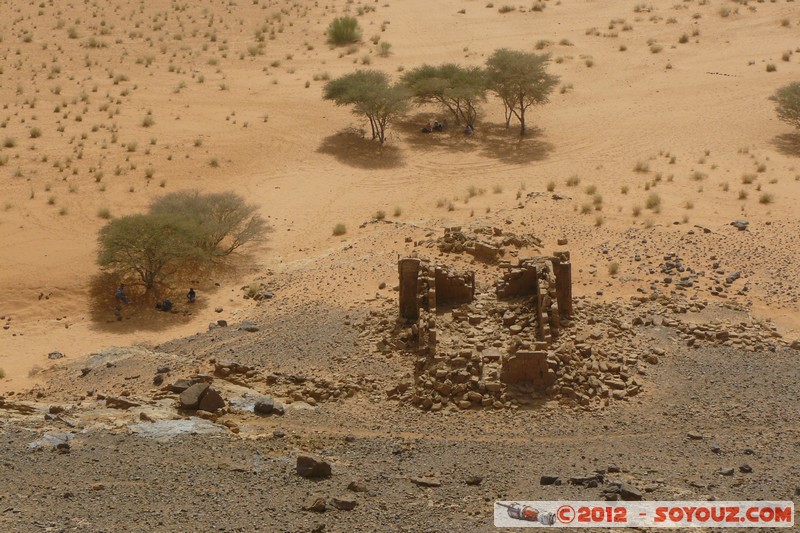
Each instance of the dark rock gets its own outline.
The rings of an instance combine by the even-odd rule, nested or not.
[[[346,496],[340,496],[332,498],[332,504],[336,509],[345,511],[349,511],[355,508],[358,502],[353,498]]]
[[[182,393],[194,384],[197,383],[193,380],[181,379],[176,381],[168,386],[168,390],[174,393],[178,393],[178,394]]]
[[[164,378],[163,374],[156,374],[153,378],[152,382],[154,386],[159,386],[163,384]]]
[[[181,393],[179,398],[181,407],[185,409],[197,409],[204,394],[205,394],[209,387],[208,383],[195,383]]]
[[[719,474],[723,476],[730,476],[734,475],[734,468],[722,468],[719,470]]]
[[[540,477],[540,485],[546,486],[555,484],[559,477],[557,476],[544,475]]]
[[[243,322],[240,327],[240,330],[243,330],[247,332],[257,332],[261,329],[258,326],[252,323],[248,322]]]
[[[56,351],[48,353],[48,359],[55,360],[65,357],[63,353]]]
[[[159,367],[156,371],[157,374],[164,374],[170,372],[171,369],[168,367]]]
[[[752,468],[749,464],[745,463],[739,466],[739,471],[742,473],[752,473],[753,469]]]
[[[365,484],[361,482],[357,481],[352,481],[348,484],[347,489],[354,492],[367,492],[367,488]]]
[[[225,402],[218,391],[209,388],[203,396],[198,405],[198,409],[209,412],[214,412],[225,407]]]
[[[275,402],[273,398],[264,396],[257,400],[254,405],[254,413],[265,415],[276,414],[280,415],[284,414],[284,407],[280,404]]]
[[[617,473],[621,472],[621,468],[614,464],[612,464],[607,467],[607,472],[610,473]]]
[[[216,323],[219,327],[227,327],[228,325],[227,321],[223,319],[219,319]]]
[[[471,475],[466,478],[465,483],[470,486],[477,486],[481,484],[483,480],[483,477],[475,475]]]
[[[701,440],[704,438],[703,435],[697,432],[689,432],[688,434],[687,432],[687,437],[691,440]]]
[[[297,458],[296,470],[298,475],[307,478],[321,478],[331,476],[331,468],[330,464],[317,457],[309,455],[299,455]]]

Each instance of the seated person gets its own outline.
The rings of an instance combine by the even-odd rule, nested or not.
[[[431,133],[433,130],[433,128],[430,122],[428,122],[425,127],[422,128],[422,133]]]
[[[443,131],[443,126],[438,121],[434,121],[433,127],[433,131],[435,131],[439,132]]]
[[[467,135],[472,135],[474,131],[471,125],[468,124],[463,132]]]
[[[187,294],[187,298],[190,303],[194,303],[196,299],[196,293],[194,289],[190,288]]]

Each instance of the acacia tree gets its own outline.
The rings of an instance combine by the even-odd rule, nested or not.
[[[549,55],[539,55],[532,53],[503,49],[498,49],[487,60],[486,76],[489,90],[495,93],[503,103],[505,112],[506,128],[510,125],[511,118],[516,117],[520,122],[520,135],[524,135],[526,130],[525,114],[529,107],[546,103],[549,99],[549,95],[558,82],[558,77],[547,72],[546,67],[549,60]]]
[[[417,102],[421,104],[430,103],[436,103],[441,105],[451,113],[457,124],[463,122],[473,127],[478,115],[478,104],[486,100],[487,87],[484,69],[477,67],[465,67],[450,63],[437,66],[424,65],[411,70],[404,74],[401,81],[408,87]]]
[[[383,72],[375,70],[359,70],[327,82],[323,89],[323,99],[330,100],[339,106],[353,106],[353,112],[358,115],[365,115],[370,123],[373,140],[377,138],[381,144],[385,143],[386,128],[390,122],[407,112],[409,105],[409,93],[405,86],[390,83],[388,75]]]
[[[193,190],[168,194],[154,201],[149,210],[154,214],[178,213],[192,225],[198,238],[197,245],[211,257],[227,256],[244,244],[262,237],[267,228],[266,222],[257,212],[257,206],[246,203],[242,197],[232,192],[214,193],[204,194]]]
[[[778,89],[770,99],[776,102],[776,112],[779,119],[797,128],[800,128],[800,82],[793,82]]]
[[[199,231],[195,226],[176,213],[165,214],[131,215],[115,219],[100,230],[98,241],[99,246],[97,262],[102,268],[110,270],[123,278],[131,277],[138,278],[148,292],[171,275],[208,257],[198,245]]]

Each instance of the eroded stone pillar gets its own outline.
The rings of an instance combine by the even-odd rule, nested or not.
[[[553,261],[553,265],[556,282],[556,292],[557,306],[562,317],[572,317],[572,290],[571,265],[568,255]]]
[[[418,299],[418,289],[420,260],[415,258],[405,258],[400,260],[398,264],[399,274],[399,307],[400,317],[408,321],[417,320],[419,316]]]

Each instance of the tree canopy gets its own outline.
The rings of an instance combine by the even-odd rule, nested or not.
[[[508,128],[512,117],[516,117],[520,122],[520,135],[524,135],[526,130],[525,114],[529,107],[546,103],[549,99],[549,95],[558,82],[558,77],[547,72],[546,69],[550,56],[505,49],[498,49],[487,60],[486,74],[489,90],[493,91],[501,100],[504,105],[506,124]]]
[[[484,70],[479,67],[465,67],[450,63],[437,66],[424,65],[410,70],[402,76],[402,83],[407,86],[418,104],[433,103],[440,104],[450,112],[458,123],[463,122],[473,127],[477,117],[479,103],[486,100],[486,80]]]
[[[770,99],[776,102],[776,112],[779,119],[797,128],[800,128],[800,82],[793,82],[778,89]]]
[[[211,257],[226,256],[244,244],[261,236],[267,227],[265,220],[256,213],[257,206],[245,203],[242,197],[232,192],[214,193],[204,194],[194,190],[168,194],[156,200],[151,204],[150,213],[157,214],[179,213],[197,229],[199,239],[198,246]]]
[[[331,101],[340,106],[353,106],[353,113],[367,116],[371,127],[372,139],[378,139],[382,145],[385,141],[386,128],[389,123],[406,112],[409,106],[409,93],[407,88],[399,84],[391,84],[387,73],[375,70],[359,70],[327,82],[323,89],[323,98]]]
[[[256,213],[257,207],[245,203],[243,198],[231,192],[204,194],[197,191],[184,191],[166,195],[154,201],[149,213],[126,216],[112,220],[99,231],[97,261],[101,268],[114,273],[122,279],[140,282],[147,292],[168,281],[171,277],[183,272],[187,273],[231,253],[243,245],[262,237],[267,228],[266,222]]]
[[[206,254],[195,244],[200,238],[200,233],[197,228],[176,213],[151,215],[142,214],[126,216],[113,220],[100,230],[98,241],[98,264],[105,269],[111,270],[122,278],[132,277],[139,280],[148,291],[178,271],[198,261],[202,261]]]

